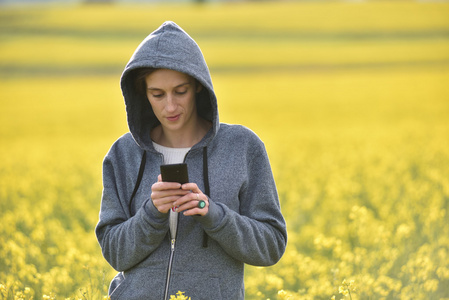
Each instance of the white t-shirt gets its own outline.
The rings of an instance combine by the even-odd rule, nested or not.
[[[154,145],[155,150],[163,154],[164,160],[164,164],[172,164],[183,163],[185,157],[187,153],[191,148],[172,148],[163,146],[153,142],[153,147]],[[171,238],[175,240],[177,227],[178,217],[178,213],[171,209],[170,212],[169,221]]]

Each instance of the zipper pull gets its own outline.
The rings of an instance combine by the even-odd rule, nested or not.
[[[175,238],[171,239],[171,251],[174,251],[175,247],[175,239],[173,239]]]

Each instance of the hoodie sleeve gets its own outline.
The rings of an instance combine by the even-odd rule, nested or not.
[[[101,247],[103,255],[112,267],[119,271],[124,271],[133,267],[142,261],[154,251],[160,244],[168,232],[168,214],[160,213],[154,206],[151,199],[146,200],[140,209],[138,209],[135,215],[131,217],[128,201],[136,180],[138,167],[140,162],[136,158],[142,156],[137,154],[132,156],[128,153],[122,153],[120,143],[116,143],[105,158],[103,165],[103,192],[100,211],[99,221],[95,229],[97,238]],[[130,165],[134,165],[136,168],[125,168]],[[133,157],[134,162],[130,161]]]
[[[210,200],[209,213],[205,216],[197,219],[203,226],[208,235],[218,243],[232,257],[245,263],[258,266],[267,266],[275,264],[282,256],[285,250],[287,239],[286,224],[281,212],[277,191],[266,151],[264,145],[260,143],[258,149],[249,157],[245,182],[239,196],[240,208],[239,212],[231,209],[224,204]]]

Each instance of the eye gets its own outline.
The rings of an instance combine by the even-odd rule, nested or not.
[[[176,94],[181,95],[182,95],[187,93],[187,89],[185,90],[176,91]]]
[[[162,94],[152,94],[152,97],[157,98],[162,98],[164,94],[160,93]]]

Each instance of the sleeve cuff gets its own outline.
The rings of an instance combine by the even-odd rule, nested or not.
[[[201,224],[202,224],[205,230],[213,230],[221,224],[225,214],[224,215],[224,210],[222,206],[218,204],[215,203],[209,199],[209,210],[207,214],[203,216],[194,216],[195,219]]]
[[[157,210],[157,209],[154,205],[151,199],[147,199],[143,205],[143,209],[145,213],[145,218],[147,218],[147,221],[154,223],[164,223],[168,222],[169,213],[163,213]]]

